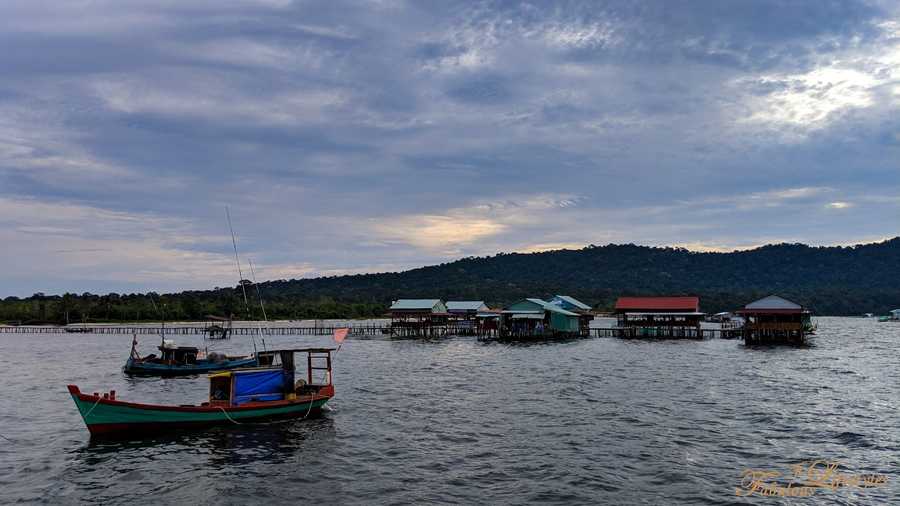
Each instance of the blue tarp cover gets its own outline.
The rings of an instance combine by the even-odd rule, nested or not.
[[[234,390],[235,403],[239,404],[253,400],[278,400],[282,398],[284,386],[284,370],[278,370],[235,373]]]

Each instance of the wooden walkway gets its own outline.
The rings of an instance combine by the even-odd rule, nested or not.
[[[56,334],[73,333],[144,335],[161,335],[164,330],[165,335],[206,335],[210,331],[204,326],[168,326],[164,327],[103,325],[91,327],[21,326],[0,326],[0,333],[35,334]],[[652,339],[734,339],[743,337],[740,329],[673,329],[665,327],[653,328],[590,328],[588,335],[583,337]],[[231,335],[240,336],[261,335],[289,335],[330,336],[338,328],[349,328],[351,336],[391,336],[391,324],[383,325],[364,325],[340,327],[324,326],[278,327],[232,327]],[[439,336],[448,336],[455,335],[451,327]],[[478,337],[496,337],[496,331],[490,334]],[[469,328],[468,335],[472,335]]]
[[[707,328],[697,329],[693,328],[648,327],[640,328],[612,328],[590,328],[590,335],[594,337],[624,338],[639,339],[735,339],[743,337],[741,329],[727,328],[729,329]]]
[[[119,326],[105,325],[92,327],[63,327],[41,326],[0,326],[0,333],[41,334],[87,333],[96,334],[158,335],[204,335],[210,332],[205,326],[172,326],[160,327],[138,326]],[[260,334],[265,335],[332,335],[337,328],[350,328],[349,334],[355,336],[371,336],[389,333],[389,326],[362,326],[326,327],[321,326],[311,327],[232,327],[231,335],[243,336]]]

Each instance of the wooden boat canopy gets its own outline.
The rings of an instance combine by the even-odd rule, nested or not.
[[[337,349],[335,348],[289,348],[287,349],[280,349],[270,350],[259,352],[260,354],[265,353],[280,353],[284,352],[299,353],[324,353],[334,351]]]

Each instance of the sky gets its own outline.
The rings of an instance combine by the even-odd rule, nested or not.
[[[403,270],[464,257],[621,243],[679,246],[701,251],[730,251],[779,241],[827,245],[880,241],[900,234],[900,3],[884,1],[704,1],[416,2],[394,1],[182,0],[0,1],[0,296],[54,293],[167,291],[232,286],[238,281],[225,209],[230,208],[245,279],[251,259],[258,280]]]

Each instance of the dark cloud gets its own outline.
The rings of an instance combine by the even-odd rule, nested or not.
[[[846,242],[896,235],[900,230],[885,219],[900,207],[898,112],[900,108],[900,26],[896,7],[888,2],[721,2],[717,1],[501,2],[292,2],[247,0],[226,3],[25,2],[0,8],[0,69],[0,210],[7,240],[26,238],[0,258],[17,273],[8,291],[63,290],[92,277],[91,290],[118,287],[178,288],[229,284],[228,241],[223,239],[223,205],[231,205],[245,249],[266,276],[279,277],[403,268],[465,255],[613,241],[719,247],[740,246],[772,240]],[[66,252],[67,265],[46,269],[54,260],[29,253],[30,246]],[[37,235],[50,242],[40,246],[28,239]],[[86,245],[81,238],[93,236],[102,244]]]

